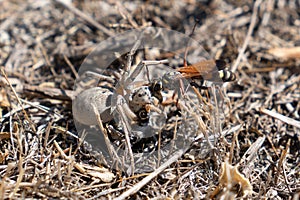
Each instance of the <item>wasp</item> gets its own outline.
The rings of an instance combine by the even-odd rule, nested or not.
[[[227,82],[231,82],[236,80],[236,75],[231,71],[226,68],[226,62],[222,60],[204,60],[197,63],[178,68],[177,71],[181,73],[184,79],[185,78],[191,78],[203,80],[212,80],[220,78],[222,81]],[[215,69],[217,68],[218,70]]]
[[[180,98],[180,89],[182,86],[180,80],[185,78],[188,79],[192,79],[191,85],[195,86],[201,89],[208,89],[205,85],[205,81],[218,82],[222,81],[225,82],[231,82],[236,80],[236,75],[226,67],[227,65],[225,61],[221,60],[204,60],[197,63],[191,65],[187,65],[184,60],[184,66],[178,68],[174,71],[166,72],[162,77],[157,79],[153,79],[150,83],[139,88],[133,94],[132,99],[136,100],[130,102],[131,108],[140,119],[149,119],[149,110],[145,108],[144,104],[150,104],[153,100],[154,96],[161,105],[169,103],[163,101],[163,92],[166,90],[174,90],[175,92],[172,97],[173,100],[176,94],[178,94]],[[198,80],[202,83],[199,84],[195,82]]]
[[[206,80],[210,81],[215,82],[215,81],[220,82],[219,80],[222,80],[224,82],[231,82],[236,80],[236,75],[226,67],[227,63],[223,60],[203,60],[194,64],[188,65],[186,60],[188,51],[188,47],[187,45],[185,49],[184,56],[183,67],[177,68],[176,71],[180,73],[179,77],[178,73],[174,73],[177,77],[188,78],[201,81],[201,85],[197,85],[194,81],[193,85],[203,88],[204,81]],[[172,82],[172,77],[171,79],[169,75],[166,75],[164,81],[167,82]],[[196,22],[193,27],[192,31],[193,32],[189,35],[192,36],[199,21],[197,19]]]
[[[183,83],[179,80],[186,79],[191,79],[190,84],[200,89],[209,89],[205,84],[206,81],[217,82],[223,81],[224,82],[231,82],[236,80],[236,76],[234,72],[230,71],[226,66],[227,66],[226,62],[222,60],[204,60],[197,63],[188,66],[184,60],[184,66],[178,68],[174,71],[167,72],[159,79],[153,80],[149,86],[149,89],[152,96],[157,98],[161,104],[163,100],[162,91],[167,90],[175,90],[176,94],[180,95],[180,89]],[[200,84],[196,83],[196,81],[200,81]],[[175,94],[173,94],[173,99]]]

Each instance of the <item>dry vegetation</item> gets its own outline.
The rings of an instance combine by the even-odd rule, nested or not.
[[[39,198],[89,199],[114,198],[122,194],[119,200],[129,195],[135,199],[223,198],[276,199],[299,199],[300,193],[300,7],[300,0],[275,0],[239,1],[227,0],[201,1],[189,0],[159,1],[132,1],[120,2],[113,0],[107,2],[97,1],[75,1],[68,5],[53,1],[15,1],[1,0],[0,5],[0,64],[1,68],[0,89],[0,199]],[[203,45],[212,58],[223,59],[230,64],[230,69],[236,73],[238,81],[224,85],[226,107],[222,124],[222,132],[215,133],[218,137],[214,147],[204,158],[195,153],[191,156],[183,156],[184,152],[180,151],[173,159],[166,161],[164,167],[149,174],[137,174],[130,176],[99,163],[91,151],[84,150],[76,138],[77,132],[73,121],[71,105],[72,90],[80,65],[84,59],[98,43],[113,35],[135,28],[150,26],[162,27],[190,34],[196,18],[200,21],[192,37]],[[203,151],[195,145],[189,149],[189,153]]]

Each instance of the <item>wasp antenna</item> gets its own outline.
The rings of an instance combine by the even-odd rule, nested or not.
[[[192,31],[189,35],[189,38],[187,44],[185,48],[184,58],[184,62],[183,63],[185,68],[187,65],[187,61],[186,61],[188,49],[188,45],[190,41],[190,39],[193,35],[196,27],[200,20],[199,19],[195,19],[195,23],[193,27]]]
[[[190,33],[189,37],[192,37],[194,33],[195,29],[197,25],[200,21],[199,19],[195,19],[195,23],[192,30],[191,35]]]

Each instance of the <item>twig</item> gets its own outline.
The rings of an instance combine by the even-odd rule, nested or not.
[[[266,108],[261,108],[260,111],[261,112],[270,116],[277,119],[281,120],[283,122],[296,127],[299,128],[300,128],[300,121],[295,120],[289,117],[287,117],[273,111],[265,109]]]
[[[233,135],[232,143],[231,143],[229,155],[228,161],[231,165],[233,160],[234,155],[235,145],[238,140],[238,138],[239,132],[235,132]]]
[[[276,185],[277,185],[280,172],[280,171],[282,167],[284,179],[287,186],[290,192],[291,192],[291,190],[289,186],[288,180],[287,180],[284,168],[284,165],[283,164],[286,158],[287,154],[289,150],[290,143],[290,139],[289,139],[286,145],[286,147],[283,151],[281,155],[280,159],[277,166],[277,176],[276,174],[275,179],[274,181]]]
[[[255,154],[256,153],[257,153],[259,149],[262,145],[265,140],[265,136],[263,134],[263,136],[258,138],[248,149],[244,154],[239,163],[242,164],[244,161],[245,163],[245,165],[249,163],[253,158]]]
[[[18,153],[19,153],[18,168],[19,173],[18,176],[17,180],[14,186],[15,186],[12,193],[9,196],[9,197],[11,200],[14,195],[15,197],[15,195],[18,190],[20,186],[20,184],[25,174],[25,170],[26,171],[23,166],[24,158],[22,157],[24,154],[23,150],[23,146],[22,135],[20,138],[20,132],[23,132],[21,131],[17,131],[16,130],[17,134],[15,134],[17,138],[18,148],[19,148]],[[27,140],[23,141],[26,142],[26,141]]]
[[[62,5],[68,9],[76,15],[80,17],[98,29],[104,33],[108,36],[111,36],[116,35],[111,31],[107,29],[107,28],[100,24],[96,21],[93,19],[88,15],[84,13],[72,5],[71,4],[67,4],[65,1],[61,0],[53,0],[53,1]]]
[[[214,146],[209,139],[209,137],[207,133],[207,129],[206,126],[201,117],[199,117],[196,113],[192,113],[192,114],[195,118],[198,124],[200,132],[202,133],[207,141],[208,144],[211,149],[214,149]],[[209,106],[210,108],[211,106],[202,96],[199,91],[200,90],[198,90],[193,86],[192,88],[196,94],[199,101],[200,102],[204,102],[204,104]],[[187,108],[186,111],[189,111]],[[184,106],[183,108],[185,108]]]
[[[71,157],[66,155],[64,151],[61,148],[57,142],[57,141],[54,140],[54,144],[56,148],[59,152],[62,157],[63,158],[72,163],[73,163],[75,168],[79,171],[84,174],[86,174],[86,170]]]
[[[178,133],[177,135],[178,121],[178,116],[176,116],[175,125],[173,133],[173,137],[170,143],[169,154],[168,156],[171,156],[171,154],[173,151],[175,145],[175,141],[177,138]],[[161,152],[159,149],[158,154],[159,152],[158,157],[158,162],[156,163],[160,164],[161,160]],[[158,164],[157,167],[159,166]],[[160,146],[159,147],[160,149]]]
[[[13,196],[15,196],[17,191],[19,190],[21,182],[25,174],[24,173],[25,171],[23,167],[23,158],[20,153],[20,156],[18,164],[18,168],[19,172],[17,180],[15,184],[14,183],[14,188],[13,192],[9,195],[9,197],[11,200]]]
[[[132,16],[127,10],[124,6],[123,4],[122,4],[118,1],[117,0],[116,4],[121,15],[122,16],[129,21],[129,22],[133,27],[134,28],[139,28],[139,26],[135,20],[134,20]]]
[[[4,77],[9,85],[9,86],[11,89],[13,93],[16,98],[18,103],[21,107],[26,120],[29,122],[31,127],[33,131],[36,131],[36,129],[34,125],[30,119],[29,118],[26,111],[25,110],[22,103],[15,90],[8,79],[8,78],[2,66],[1,68],[1,72]]]
[[[168,160],[153,172],[139,182],[131,188],[119,196],[120,197],[115,198],[115,200],[122,200],[134,194],[138,191],[145,185],[159,174],[163,171],[170,165],[175,162],[185,153],[188,148],[184,149],[182,149],[178,151]]]
[[[268,50],[268,53],[273,55],[278,58],[284,59],[288,60],[286,59],[295,59],[300,58],[300,46],[294,46],[296,47],[282,48],[273,48]]]
[[[239,54],[237,58],[235,63],[234,64],[231,69],[234,73],[235,72],[241,60],[241,59],[244,55],[244,53],[248,45],[251,38],[251,36],[253,32],[255,25],[258,13],[258,9],[262,1],[263,0],[257,0],[254,4],[253,9],[253,13],[252,13],[250,25],[244,42],[242,48],[239,52]]]
[[[220,136],[222,131],[221,130],[220,117],[219,104],[216,93],[217,91],[216,86],[214,85],[210,88],[211,90],[211,92],[213,100],[214,101],[216,106],[214,106],[214,107],[211,112],[212,112],[211,117],[212,115],[212,121],[214,125],[212,128],[214,129],[214,132],[219,134]],[[220,92],[219,89],[218,91]]]
[[[117,152],[115,151],[113,146],[112,146],[108,137],[107,132],[103,125],[100,114],[96,106],[95,105],[91,105],[93,106],[93,110],[97,119],[98,125],[100,127],[101,133],[102,133],[111,158],[116,158],[119,164],[121,164],[122,163],[119,157],[118,156]]]
[[[71,70],[75,76],[76,79],[80,78],[79,77],[79,76],[74,66],[65,54],[63,54],[64,59],[69,67],[70,67]]]
[[[43,95],[52,99],[56,99],[60,100],[71,101],[75,96],[75,92],[72,90],[65,90],[57,88],[43,87],[33,85],[25,84],[24,83],[23,88],[24,93],[29,92],[33,95],[41,96]]]
[[[126,187],[119,187],[117,188],[111,189],[113,188],[111,188],[107,190],[103,191],[102,191],[94,196],[90,198],[86,199],[89,200],[98,199],[100,196],[107,195],[111,193],[116,192],[125,188]]]
[[[45,47],[44,46],[44,45],[40,39],[42,38],[37,38],[36,41],[37,45],[40,49],[47,65],[48,67],[49,65],[50,70],[53,75],[53,76],[57,76],[57,74],[55,70],[53,64],[52,66],[49,58],[49,54],[48,56],[47,51]]]

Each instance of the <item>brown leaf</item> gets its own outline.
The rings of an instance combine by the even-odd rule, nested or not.
[[[238,196],[240,196],[244,197],[252,193],[252,186],[247,178],[246,178],[238,171],[237,166],[233,166],[228,163],[228,161],[224,161],[222,165],[222,173],[221,173],[218,187],[210,194],[209,198],[227,199],[234,199]]]

